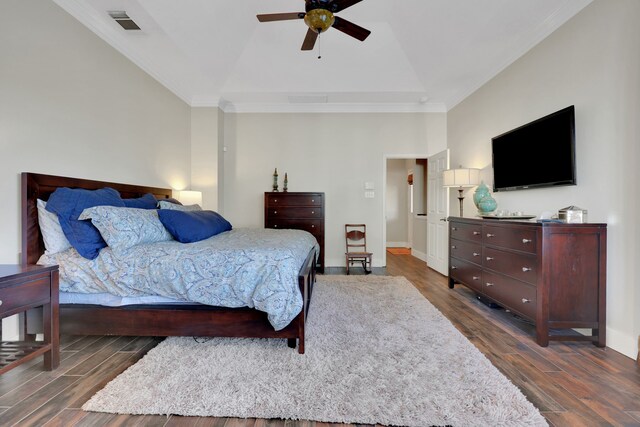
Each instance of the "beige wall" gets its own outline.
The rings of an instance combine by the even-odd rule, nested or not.
[[[20,173],[24,171],[101,180],[180,188],[190,184],[190,109],[187,105],[109,46],[52,2],[37,0],[2,0],[0,19],[0,145],[0,194],[4,195],[0,209],[0,263],[17,263],[21,252],[20,233]]]
[[[406,247],[408,243],[408,211],[407,168],[405,159],[388,159],[387,164],[386,195],[385,201],[386,237],[386,247],[394,246]]]
[[[637,22],[640,12],[640,3],[636,0],[596,0],[537,46],[448,113],[448,141],[451,152],[451,164],[484,168],[483,177],[488,186],[492,185],[490,142],[491,137],[570,105],[576,105],[576,138],[577,186],[507,192],[494,194],[499,208],[536,214],[546,210],[554,212],[565,206],[575,205],[588,209],[590,222],[608,222],[607,327],[607,345],[634,358],[637,351],[637,337],[640,333],[640,281],[638,268],[640,232],[637,218],[640,206],[638,182],[640,95],[640,27]],[[473,212],[472,197],[466,197],[465,211]],[[536,147],[523,147],[525,156],[527,150]],[[452,213],[458,209],[452,204]],[[450,203],[458,203],[453,197]]]
[[[263,226],[263,192],[270,191],[273,171],[277,167],[281,175],[280,188],[284,172],[288,173],[290,191],[325,191],[326,205],[326,223],[325,232],[326,262],[328,266],[344,266],[344,223],[367,223],[368,245],[374,255],[373,266],[384,266],[384,206],[382,195],[386,157],[395,158],[427,157],[446,148],[446,115],[437,113],[393,114],[372,113],[330,114],[244,114],[225,114],[224,131],[227,151],[224,155],[224,214],[235,227]],[[364,199],[364,182],[374,182],[376,198]]]
[[[199,107],[191,109],[191,145],[191,190],[202,191],[203,209],[219,210],[218,202],[219,190],[218,174],[219,150],[218,140],[219,136],[219,121],[220,109],[216,107]]]

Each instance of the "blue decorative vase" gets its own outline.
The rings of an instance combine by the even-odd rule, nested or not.
[[[497,209],[497,203],[495,200],[490,194],[486,194],[477,204],[479,214],[484,215],[489,214]]]
[[[479,203],[485,196],[490,195],[489,188],[485,185],[483,181],[481,181],[481,182],[476,189],[474,193],[473,198],[474,203],[477,208],[480,214],[481,210],[479,206]]]

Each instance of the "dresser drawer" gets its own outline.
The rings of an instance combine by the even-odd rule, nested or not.
[[[268,218],[266,222],[266,228],[281,229],[298,229],[307,231],[317,236],[324,234],[324,225],[322,219],[315,220],[311,219],[302,219],[298,220],[281,218],[282,219],[274,218]]]
[[[482,246],[478,243],[454,239],[451,239],[450,244],[450,255],[456,258],[461,259],[472,262],[481,266],[482,262]]]
[[[46,278],[36,278],[27,282],[23,282],[19,285],[0,289],[0,316],[13,310],[23,307],[25,302],[29,303],[32,307],[35,302],[47,303],[50,299],[50,280],[48,275]]]
[[[537,248],[536,228],[531,227],[519,227],[515,228],[511,227],[484,225],[482,230],[484,238],[484,243],[487,245],[497,246],[532,253],[537,253]]]
[[[475,264],[455,258],[450,258],[450,277],[456,279],[471,288],[482,292],[482,268]]]
[[[286,219],[293,218],[291,219],[300,218],[323,218],[324,216],[322,207],[284,207],[282,208],[269,208],[267,212],[268,218],[271,219],[285,218]]]
[[[482,228],[481,224],[470,224],[455,222],[450,223],[450,237],[460,240],[466,240],[476,242],[482,242]]]
[[[297,207],[295,206],[321,207],[323,203],[323,198],[321,194],[299,194],[299,195],[288,193],[283,193],[283,195],[273,194],[268,194],[266,198],[267,208],[273,208],[282,206]]]
[[[536,295],[537,289],[533,286],[505,276],[487,271],[483,271],[483,279],[484,293],[488,296],[500,302],[500,304],[532,320],[535,320],[536,314]]]
[[[529,283],[533,285],[537,284],[538,271],[537,264],[537,257],[534,255],[516,253],[485,247],[483,253],[483,266],[488,269],[510,276]]]

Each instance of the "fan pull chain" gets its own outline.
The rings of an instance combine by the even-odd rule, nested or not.
[[[321,58],[321,32],[319,32],[318,35],[318,41],[317,39],[318,47],[318,55],[317,59],[320,60]]]

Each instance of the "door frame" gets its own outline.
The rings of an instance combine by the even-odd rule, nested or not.
[[[386,222],[386,209],[387,177],[387,160],[394,159],[427,159],[429,156],[425,153],[421,153],[417,154],[383,154],[382,164],[383,162],[382,191],[382,214],[383,222],[382,220],[383,252],[382,256],[383,266],[386,266],[386,248],[387,238],[386,233],[387,229]]]

